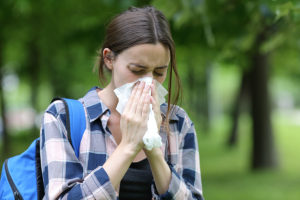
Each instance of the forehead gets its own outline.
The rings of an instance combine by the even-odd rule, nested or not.
[[[168,48],[164,46],[160,43],[155,43],[157,44],[144,44],[136,45],[125,50],[120,54],[117,56],[121,59],[124,59],[124,61],[141,64],[141,65],[148,66],[159,66],[168,65],[170,61],[170,52]]]

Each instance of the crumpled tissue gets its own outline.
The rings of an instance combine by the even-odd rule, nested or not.
[[[150,104],[150,109],[149,116],[147,124],[147,130],[144,136],[143,137],[143,141],[147,150],[152,150],[152,148],[156,147],[160,147],[162,144],[161,138],[159,134],[159,132],[155,118],[154,112],[152,108],[152,104]],[[116,109],[121,115],[130,97],[134,84],[138,81],[143,81],[147,84],[145,85],[149,85],[151,84],[153,79],[150,77],[146,77],[138,79],[134,82],[129,83],[125,84],[120,87],[115,89],[114,92],[118,98],[119,100]],[[165,95],[168,93],[166,89],[158,82],[156,82],[156,91],[158,95],[159,105],[163,104],[165,101]],[[151,95],[151,89],[148,94]]]

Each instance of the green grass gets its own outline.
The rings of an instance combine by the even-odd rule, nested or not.
[[[228,137],[229,123],[224,120],[219,123],[210,133],[206,134],[198,131],[199,147],[200,155],[203,190],[205,198],[209,200],[280,200],[284,199],[291,200],[300,200],[300,161],[299,157],[300,149],[300,125],[291,124],[288,120],[278,116],[274,116],[274,129],[276,145],[278,153],[279,165],[278,169],[253,171],[251,169],[251,134],[250,130],[249,119],[244,116],[241,121],[239,129],[239,141],[236,147],[230,148],[225,144]]]

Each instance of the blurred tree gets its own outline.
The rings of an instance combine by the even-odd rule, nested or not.
[[[19,0],[15,1],[7,0],[0,1],[0,21],[1,25],[0,34],[0,81],[2,80],[5,70],[16,72],[20,80],[21,84],[26,84],[30,86],[30,93],[29,105],[38,112],[45,110],[51,99],[46,99],[40,94],[44,94],[45,85],[52,97],[61,96],[73,98],[79,98],[86,92],[87,88],[98,84],[97,75],[93,74],[92,69],[98,55],[97,50],[100,46],[104,36],[104,30],[110,18],[133,5],[142,6],[150,2],[147,0],[142,1],[118,0],[103,0],[77,1],[65,0],[59,1],[47,0]],[[5,112],[6,107],[5,102],[5,95],[1,84],[0,90],[1,110],[2,119],[5,120]],[[9,145],[5,121],[3,122],[3,147],[7,149]],[[33,133],[38,135],[38,130]],[[2,153],[6,155],[7,150]]]
[[[228,144],[231,146],[233,146],[237,143],[238,137],[238,126],[239,118],[241,111],[243,105],[249,96],[250,89],[249,86],[250,83],[248,82],[250,81],[249,72],[244,69],[243,73],[242,71],[242,76],[239,90],[238,91],[235,98],[231,115],[232,117],[232,124],[230,136],[228,140]]]
[[[9,150],[8,148],[10,143],[8,135],[7,123],[6,112],[6,104],[3,85],[3,80],[5,72],[5,61],[4,50],[6,46],[7,45],[6,40],[9,34],[9,31],[14,21],[14,19],[12,15],[13,4],[14,3],[8,0],[4,0],[0,2],[0,23],[1,27],[0,36],[0,102],[1,116],[2,124],[1,122],[2,128],[2,135],[3,143],[2,141],[3,147],[3,155],[6,155]]]
[[[295,54],[276,50],[284,44],[290,50],[295,49],[295,39],[300,32],[299,27],[293,26],[288,22],[300,17],[296,15],[299,5],[294,1],[271,1],[263,0],[259,1],[213,0],[208,1],[198,0],[151,1],[109,0],[72,1],[68,0],[55,1],[51,0],[1,0],[0,5],[0,82],[8,67],[18,74],[22,84],[30,84],[31,92],[30,104],[38,111],[44,110],[50,99],[43,97],[45,88],[53,96],[62,96],[74,98],[78,98],[83,95],[87,88],[95,85],[98,81],[96,75],[92,73],[92,67],[98,55],[96,51],[99,47],[104,35],[104,29],[111,17],[131,6],[141,6],[151,3],[164,12],[171,21],[171,26],[182,63],[186,63],[186,67],[181,67],[183,79],[187,84],[187,95],[190,107],[195,113],[200,113],[201,121],[209,129],[211,110],[210,81],[214,63],[229,63],[240,67],[242,72],[240,91],[235,102],[235,106],[232,141],[237,141],[237,129],[239,112],[243,96],[248,94],[252,103],[254,153],[254,157],[258,162],[257,167],[269,166],[273,159],[263,162],[269,158],[274,158],[274,149],[272,139],[272,129],[270,117],[270,98],[268,94],[268,72],[275,62],[289,64],[290,72],[297,80],[299,73],[293,68],[296,58]],[[5,121],[5,95],[1,84],[0,88],[1,116]],[[291,59],[285,60],[273,55],[279,52]],[[8,139],[5,123],[3,123],[4,131],[4,141]],[[8,142],[4,142],[4,147],[8,147]]]
[[[229,143],[234,144],[237,140],[237,128],[241,104],[246,95],[250,96],[251,113],[253,128],[252,167],[255,169],[260,168],[277,167],[277,155],[275,150],[271,120],[271,113],[270,96],[268,86],[269,82],[270,60],[270,56],[276,48],[282,44],[277,35],[287,33],[291,19],[297,18],[296,14],[299,9],[299,4],[295,1],[269,1],[265,0],[255,1],[217,0],[203,1],[205,0],[171,1],[158,1],[154,0],[153,3],[165,13],[172,20],[176,35],[181,38],[191,51],[197,51],[200,57],[208,62],[216,63],[216,62],[233,64],[242,68],[241,85],[234,103],[234,108],[232,114],[233,121],[232,132],[229,139]],[[192,73],[195,78],[195,69],[189,69],[186,73],[190,80]],[[207,67],[202,63],[198,63],[197,66],[189,64],[189,68]],[[194,86],[196,81],[192,79],[190,87],[195,88]],[[197,92],[203,89],[200,84],[197,84]],[[198,48],[189,48],[198,43]],[[207,53],[203,56],[202,52],[205,50],[199,50],[204,48]],[[200,78],[201,74],[197,74],[196,79]],[[285,34],[282,38],[289,37]],[[194,104],[193,108],[198,108]]]
[[[6,143],[9,144],[7,127],[6,124],[6,115],[5,117],[6,110],[6,106],[4,98],[3,83],[2,85],[4,75],[3,74],[4,69],[3,68],[3,48],[4,44],[3,46],[4,41],[3,36],[0,32],[0,96],[1,106],[1,110],[2,130],[3,143],[6,144]],[[6,153],[7,153],[8,150],[6,145],[3,145],[3,152]]]

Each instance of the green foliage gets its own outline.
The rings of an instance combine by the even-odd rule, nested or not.
[[[97,73],[92,72],[98,55],[97,51],[100,47],[104,36],[104,29],[110,18],[129,7],[131,4],[138,4],[134,1],[104,1],[92,0],[87,2],[66,0],[60,1],[45,1],[27,0],[13,1],[5,0],[0,2],[0,20],[2,27],[0,34],[3,41],[3,59],[4,67],[3,69],[4,75],[11,74],[17,74],[20,79],[20,83],[29,85],[31,89],[31,97],[25,101],[39,111],[42,111],[49,102],[49,98],[45,103],[45,98],[39,93],[45,93],[41,90],[48,90],[48,96],[62,96],[78,98],[86,92],[87,87],[91,87],[99,84]],[[144,1],[139,1],[138,5],[142,5]]]
[[[287,1],[289,2],[284,2],[275,6],[274,5],[276,16],[275,20],[279,20],[281,18],[291,16],[293,20],[297,21],[300,20],[299,16],[300,12],[300,6],[299,2],[295,1]]]
[[[195,1],[191,0],[187,1],[175,0],[158,1],[154,0],[153,4],[164,12],[172,22],[174,29],[182,35],[181,38],[186,38],[184,45],[188,46],[198,44],[199,48],[205,49],[219,59],[214,61],[234,63],[240,67],[246,67],[248,64],[247,55],[255,43],[255,39],[258,33],[266,27],[274,26],[271,37],[267,40],[262,49],[263,52],[270,52],[276,50],[282,46],[286,38],[295,41],[297,37],[290,37],[290,32],[292,24],[299,22],[299,11],[300,6],[298,1],[249,1],[229,1],[225,0]],[[196,39],[188,40],[193,33],[197,35]],[[180,29],[185,29],[181,34]],[[196,31],[190,27],[195,27]]]

